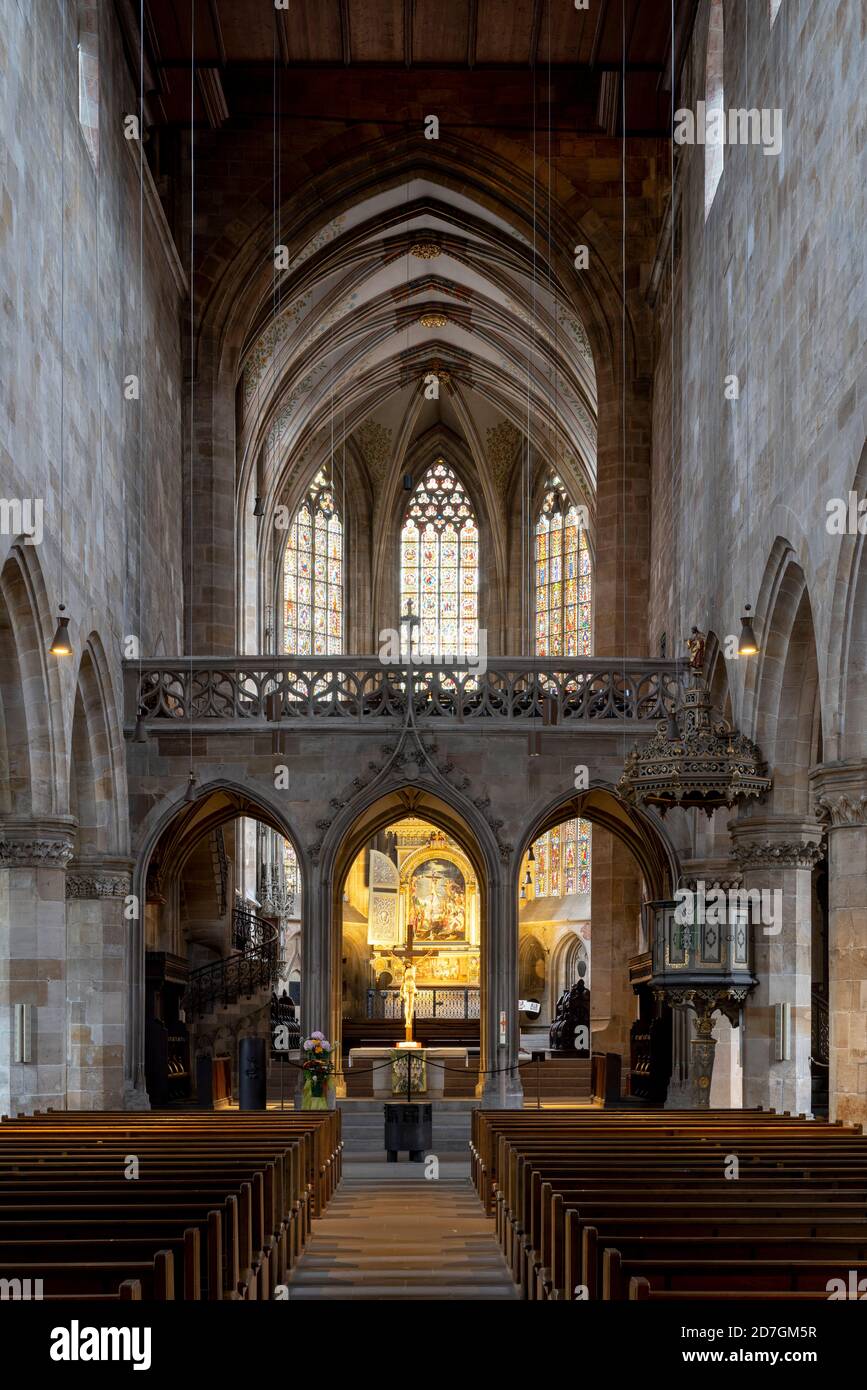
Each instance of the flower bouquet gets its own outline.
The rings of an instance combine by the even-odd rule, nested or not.
[[[332,1060],[332,1044],[326,1040],[321,1032],[315,1031],[302,1043],[302,1069],[303,1073],[302,1102],[302,1109],[328,1109],[328,1088],[329,1078],[334,1070]]]

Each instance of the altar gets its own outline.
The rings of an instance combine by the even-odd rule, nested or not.
[[[441,1098],[443,1094],[445,1074],[443,1065],[456,1068],[468,1066],[468,1049],[464,1047],[433,1047],[404,1049],[407,1058],[422,1059],[426,1085],[424,1090],[419,1090],[413,1083],[412,1095],[423,1095],[430,1099]],[[348,1056],[349,1068],[356,1066],[361,1070],[373,1068],[371,1079],[373,1095],[375,1099],[387,1099],[402,1092],[393,1090],[393,1060],[396,1049],[389,1047],[359,1047],[350,1049]]]

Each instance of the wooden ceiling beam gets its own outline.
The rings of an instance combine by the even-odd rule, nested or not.
[[[288,28],[288,12],[284,10],[274,10],[277,29],[278,55],[282,63],[288,65],[290,61],[290,48]]]
[[[219,55],[221,67],[225,67],[227,63],[227,56],[222,31],[218,7],[218,0],[208,0],[209,15],[215,42]]]
[[[475,65],[477,48],[478,28],[478,0],[470,0],[468,18],[467,45],[467,66],[472,69]]]
[[[406,67],[411,67],[413,58],[413,17],[414,7],[413,0],[404,0],[404,62]]]
[[[535,0],[528,56],[530,68],[534,68],[537,63],[538,53],[545,0]]]
[[[595,68],[597,62],[608,9],[608,0],[600,0],[595,31],[589,61],[589,65],[591,69]]]
[[[351,43],[350,20],[348,0],[339,0],[342,57],[344,65],[348,66],[351,61]]]

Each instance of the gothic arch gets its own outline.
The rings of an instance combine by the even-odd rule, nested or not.
[[[859,759],[867,757],[867,614],[867,538],[862,534],[846,534],[834,538],[841,548],[833,580],[826,681],[828,691],[829,727],[826,733],[826,759],[831,760]],[[867,443],[865,443],[850,488],[861,499],[867,492]]]
[[[341,1034],[341,998],[342,894],[344,881],[354,859],[368,840],[385,826],[408,815],[425,818],[454,838],[470,861],[479,886],[481,954],[480,987],[480,1065],[483,1070],[490,1065],[493,1054],[494,1015],[497,1009],[495,971],[500,960],[502,973],[508,976],[505,988],[511,990],[517,967],[517,928],[510,944],[504,941],[502,857],[493,832],[477,808],[463,794],[444,785],[409,784],[392,778],[373,784],[341,808],[325,834],[319,856],[322,893],[318,923],[313,918],[305,925],[311,950],[323,952],[312,963],[307,945],[303,948],[306,964],[302,987],[302,1017],[327,1031],[336,1042]],[[317,975],[329,982],[328,999],[314,990]],[[503,953],[511,950],[512,972],[502,969]]]
[[[536,813],[523,831],[513,873],[513,891],[517,896],[523,856],[540,835],[565,820],[582,818],[607,830],[627,847],[638,864],[644,879],[646,893],[649,899],[662,899],[670,896],[680,876],[680,864],[677,852],[658,816],[653,812],[626,803],[609,784],[594,781],[589,788],[567,797],[556,797]]]
[[[2,755],[0,774],[4,774],[5,789],[0,785],[5,810],[23,816],[60,816],[67,809],[66,744],[63,713],[64,691],[70,676],[57,665],[65,659],[48,655],[52,632],[52,614],[39,560],[33,547],[14,544],[0,573],[0,703],[2,707]]]
[[[219,775],[196,787],[193,803],[184,802],[182,787],[156,804],[140,824],[136,838],[132,891],[139,905],[139,914],[131,923],[128,964],[129,1000],[127,1019],[125,1091],[130,1098],[132,1093],[145,1094],[144,1065],[144,905],[146,900],[148,872],[153,855],[164,836],[171,837],[173,827],[177,832],[175,858],[183,862],[185,832],[195,831],[196,841],[211,829],[243,814],[260,820],[291,841],[296,848],[302,881],[302,902],[311,889],[310,868],[301,850],[301,842],[278,796],[266,786],[253,787]],[[211,815],[196,821],[209,797],[225,795],[225,803]]]
[[[810,766],[821,760],[822,730],[820,682],[813,614],[806,577],[791,547],[784,541],[775,547],[778,563],[755,676],[755,737],[774,775],[772,798],[775,811],[805,816],[809,813],[808,775]]]
[[[69,807],[77,822],[77,858],[98,858],[103,855],[120,855],[126,849],[126,784],[122,738],[104,650],[97,634],[92,633],[85,644],[78,670],[73,707],[69,779]]]

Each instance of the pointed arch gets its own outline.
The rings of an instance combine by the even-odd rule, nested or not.
[[[822,759],[822,727],[819,672],[813,613],[805,573],[792,547],[782,539],[774,547],[780,559],[777,581],[764,632],[761,655],[756,678],[756,739],[774,773],[773,801],[775,810],[791,814],[807,815],[809,808],[809,767]]]
[[[479,531],[474,508],[460,478],[441,455],[430,465],[412,493],[405,512],[400,541],[400,615],[411,611],[419,620],[417,641],[421,652],[475,659],[479,650]]]
[[[63,676],[57,658],[49,657],[51,610],[38,556],[31,546],[13,545],[0,574],[0,724],[0,810],[22,816],[59,815],[66,811],[65,741],[63,715]]]
[[[77,821],[77,859],[121,853],[125,847],[122,808],[125,803],[122,740],[102,645],[96,634],[91,634],[83,650],[76,683],[70,748],[69,809]]]
[[[328,480],[320,473],[302,502],[289,528],[282,558],[282,649],[289,654],[338,655],[343,651],[344,631],[344,550],[343,525],[334,493]]]
[[[589,656],[592,652],[592,585],[590,552],[583,510],[573,504],[559,477],[553,474],[547,482],[536,515],[533,533],[534,572],[535,652],[536,656]]]

